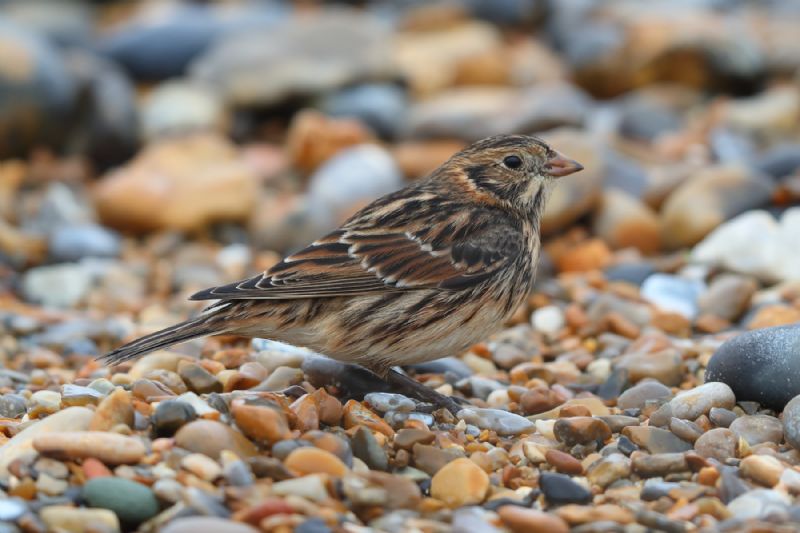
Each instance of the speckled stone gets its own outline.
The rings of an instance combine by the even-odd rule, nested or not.
[[[734,392],[737,401],[757,401],[769,408],[780,410],[794,397],[800,394],[800,325],[790,325],[755,330],[743,333],[729,340],[718,348],[709,362],[705,376],[706,381],[717,381],[727,383]]]

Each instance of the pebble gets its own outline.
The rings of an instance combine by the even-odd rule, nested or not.
[[[613,453],[590,466],[587,472],[587,479],[594,485],[598,485],[601,487],[606,487],[618,480],[628,476],[631,472],[631,459],[619,453]]]
[[[89,480],[83,487],[82,496],[91,507],[107,509],[113,511],[123,525],[136,526],[156,515],[159,511],[159,505],[152,491],[146,486],[127,479],[115,477],[102,477]]]
[[[188,403],[178,400],[167,400],[159,402],[151,418],[151,422],[156,436],[163,437],[171,437],[182,427],[188,423],[196,419],[197,415],[193,407]]]
[[[299,384],[303,379],[303,373],[300,369],[282,366],[273,370],[264,382],[263,382],[253,390],[278,391],[283,390],[293,385]]]
[[[782,424],[780,420],[772,416],[756,414],[758,415],[745,415],[738,418],[731,423],[728,427],[732,431],[740,438],[742,438],[751,446],[766,442],[770,442],[780,444],[783,440],[784,433]]]
[[[620,394],[617,400],[617,407],[624,410],[629,409],[642,409],[648,400],[653,400],[668,399],[673,395],[670,388],[656,381],[648,380],[643,380]]]
[[[245,523],[230,520],[211,516],[193,516],[191,517],[181,517],[171,521],[162,529],[162,533],[208,533],[212,532],[219,533],[257,533],[258,530]]]
[[[286,438],[290,431],[287,417],[277,405],[266,405],[248,404],[235,402],[232,408],[232,413],[237,425],[246,436],[258,443],[265,444],[272,444]]]
[[[680,392],[670,402],[671,413],[675,417],[687,420],[695,420],[701,415],[708,414],[711,408],[715,407],[728,409],[732,409],[737,401],[730,387],[724,383],[718,382],[708,382],[691,390]]]
[[[500,518],[507,527],[514,533],[567,533],[570,527],[560,518],[556,516],[536,510],[523,508],[515,505],[506,505],[499,508],[497,512]]]
[[[798,220],[800,220],[800,208],[795,207],[785,211],[779,221],[771,213],[761,210],[748,211],[720,225],[692,249],[691,260],[696,263],[722,267],[730,271],[753,276],[764,282],[788,281],[799,279],[795,266],[800,260],[800,250],[793,246],[798,237]]]
[[[138,439],[117,434],[98,431],[65,431],[56,433],[44,433],[33,438],[33,446],[39,453],[72,459],[79,459],[93,457],[105,463],[115,465],[136,463],[145,455],[146,451],[144,444]]]
[[[298,478],[285,480],[277,482],[272,485],[272,492],[277,496],[285,496],[292,495],[307,499],[316,502],[326,501],[329,497],[323,478],[318,475],[307,475]]]
[[[416,443],[427,444],[432,443],[435,439],[435,434],[432,432],[426,429],[404,428],[399,430],[395,435],[394,440],[394,447],[405,450],[411,450]]]
[[[643,426],[633,426],[624,428],[622,433],[638,446],[654,454],[679,452],[683,452],[692,449],[692,445],[676,436],[669,431],[655,427]]]
[[[120,525],[116,513],[106,509],[93,509],[79,508],[63,505],[51,505],[43,508],[40,513],[40,518],[48,530],[59,531],[67,531],[71,533],[81,533],[94,529],[102,531],[120,532]]]
[[[471,407],[459,411],[457,417],[470,424],[473,424],[482,429],[489,429],[494,431],[501,435],[519,435],[525,433],[532,433],[535,427],[534,423],[523,417],[507,411],[497,409],[477,408]]]
[[[729,427],[732,423],[737,417],[736,413],[730,410],[721,408],[712,408],[709,413],[709,418],[713,424],[719,427]]]
[[[198,364],[193,363],[179,364],[178,373],[191,391],[200,394],[206,394],[214,392],[222,392],[223,386],[221,382],[212,374]]]
[[[759,520],[782,521],[787,519],[790,500],[788,496],[775,490],[765,489],[756,489],[745,493],[728,503],[727,508],[734,518],[745,520]]]
[[[604,442],[611,437],[611,431],[607,424],[598,418],[583,416],[577,417],[563,418],[556,421],[554,427],[554,433],[558,441],[562,442],[566,445],[571,447],[577,444],[585,444],[596,441]]]
[[[47,434],[73,430],[77,431],[87,429],[94,412],[84,407],[70,407],[54,414],[24,429],[0,447],[0,474],[7,472],[8,465],[17,458],[33,450],[33,442],[35,438]]]
[[[350,400],[344,405],[343,418],[344,428],[349,429],[358,426],[364,426],[387,436],[391,436],[395,433],[388,424],[360,403],[354,400]]]
[[[310,474],[328,474],[332,476],[339,477],[344,476],[348,471],[347,466],[335,455],[328,451],[312,447],[301,447],[291,451],[284,461],[284,465],[291,471],[293,471],[302,476]]]
[[[735,458],[737,449],[737,437],[730,429],[724,428],[717,428],[709,430],[696,440],[694,448],[703,457],[716,459],[721,462],[723,462],[730,458]]]
[[[213,459],[218,459],[222,450],[230,450],[238,456],[246,458],[251,457],[257,454],[256,448],[245,436],[226,425],[212,420],[196,420],[181,427],[174,436],[176,446],[183,448],[191,452],[201,453]]]
[[[636,451],[631,454],[632,467],[633,471],[643,477],[665,476],[669,474],[685,472],[689,469],[689,467],[686,457],[683,453],[666,453],[648,454]]]
[[[365,395],[364,400],[372,407],[381,413],[385,413],[389,411],[410,412],[416,408],[415,402],[411,399],[400,394],[388,393],[370,393]]]
[[[448,463],[435,474],[431,481],[431,496],[440,500],[451,508],[479,504],[484,500],[490,485],[489,476],[478,466],[467,458],[459,458]]]
[[[95,192],[96,206],[101,221],[106,225],[126,231],[140,232],[158,229],[192,230],[202,228],[212,221],[241,220],[248,217],[252,211],[257,194],[257,178],[253,169],[240,158],[238,152],[228,140],[214,133],[199,133],[160,140],[147,146],[123,166],[112,171],[99,182]],[[131,202],[135,199],[136,210],[131,208]]]
[[[783,411],[783,431],[787,442],[793,447],[800,450],[800,395],[788,402]]]
[[[82,224],[59,227],[48,238],[48,252],[54,262],[63,263],[78,261],[86,257],[93,257],[110,258],[119,256],[121,245],[121,237],[115,232],[96,224]]]
[[[362,460],[372,470],[389,471],[389,464],[387,455],[370,430],[364,427],[359,427],[356,431],[351,440],[352,452],[354,456]],[[397,438],[395,438],[395,443],[397,442]]]
[[[729,340],[717,349],[708,364],[706,372],[706,380],[723,382],[730,386],[738,401],[757,401],[766,407],[781,410],[792,398],[800,393],[800,378],[794,371],[800,369],[800,359],[796,356],[798,352],[796,348],[800,342],[800,325],[760,329],[743,333]]]
[[[143,103],[140,116],[142,133],[145,139],[152,141],[171,135],[177,135],[206,130],[216,130],[223,131],[228,118],[223,104],[218,94],[203,85],[185,81],[167,81],[154,87]]]
[[[548,335],[555,335],[565,326],[565,318],[563,312],[556,306],[550,305],[538,309],[531,315],[531,322],[535,330]]]
[[[181,459],[181,467],[187,470],[205,481],[212,482],[222,475],[222,468],[217,462],[205,455],[198,453],[193,453],[186,456]]]
[[[60,410],[62,398],[61,394],[55,391],[45,390],[35,392],[31,396],[31,411],[37,415],[48,415]]]
[[[767,487],[773,487],[780,482],[783,472],[786,469],[779,460],[773,457],[764,455],[752,455],[743,458],[740,464],[740,470],[743,476]]]
[[[407,101],[406,91],[398,85],[390,84],[364,84],[344,89],[325,96],[319,103],[320,108],[328,115],[336,117],[356,117],[375,131],[382,137],[394,138],[399,132],[404,124]]]
[[[661,224],[657,212],[640,200],[632,195],[617,189],[604,190],[594,215],[593,224],[593,232],[615,249],[635,248],[646,254],[656,253],[661,250]]]
[[[569,454],[552,448],[545,453],[545,459],[550,464],[560,473],[572,475],[579,475],[583,473],[583,467],[580,461]]]
[[[586,488],[573,481],[569,476],[561,474],[546,472],[542,472],[539,479],[539,485],[545,497],[550,504],[555,505],[574,503],[589,503],[592,499],[592,493]]]
[[[134,410],[130,394],[122,388],[118,388],[102,400],[98,406],[92,419],[90,424],[89,429],[93,431],[108,431],[122,423],[131,428],[134,426]]]
[[[0,521],[9,522],[15,521],[28,511],[28,507],[23,499],[16,498],[4,498],[0,503]]]
[[[692,179],[685,182],[669,195],[661,210],[664,244],[673,248],[694,245],[723,222],[745,211],[765,205],[769,200],[773,185],[767,177],[752,171],[741,165],[730,165],[709,167],[697,173]]]
[[[30,269],[26,272],[22,280],[22,288],[27,300],[38,303],[46,307],[61,308],[69,308],[74,306],[84,298],[91,288],[92,278],[86,267],[78,263],[62,263],[54,265],[41,266]]]
[[[752,298],[758,288],[757,283],[751,278],[733,274],[723,274],[714,278],[706,290],[698,299],[699,311],[704,314],[710,314],[732,322],[739,319],[749,307]]]
[[[24,397],[14,394],[3,394],[0,398],[0,418],[6,418],[13,419],[21,417],[27,412],[27,403]]]
[[[674,417],[670,417],[669,430],[681,439],[694,443],[703,433],[703,429],[693,422]]]
[[[623,356],[617,361],[617,368],[627,371],[629,381],[636,382],[648,378],[658,381],[667,386],[675,386],[679,384],[682,378],[682,358],[676,350],[669,348],[653,353],[632,352]]]
[[[706,288],[701,282],[672,275],[656,273],[648,277],[641,286],[641,296],[663,310],[677,313],[689,319],[695,318],[699,312],[697,300]]]

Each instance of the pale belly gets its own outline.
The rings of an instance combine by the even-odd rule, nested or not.
[[[312,301],[275,302],[274,311],[238,330],[240,334],[269,338],[308,348],[331,358],[379,370],[393,366],[413,364],[461,354],[471,346],[484,340],[502,326],[524,296],[509,295],[510,301],[503,299],[488,302],[473,295],[444,295],[440,292],[411,291],[384,295],[326,299],[312,311]],[[294,306],[291,313],[286,306]]]

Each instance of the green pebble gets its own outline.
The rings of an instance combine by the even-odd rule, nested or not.
[[[100,477],[88,481],[83,488],[83,497],[90,507],[109,509],[117,515],[121,523],[128,525],[137,525],[156,515],[159,511],[159,505],[153,492],[147,487],[139,483],[122,478],[112,477]]]

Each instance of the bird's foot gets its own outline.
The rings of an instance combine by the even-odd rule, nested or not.
[[[430,403],[437,407],[446,409],[455,416],[463,408],[455,399],[442,394],[412,378],[391,368],[383,379],[392,386],[393,391],[399,392],[422,401]]]

